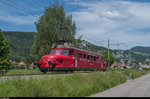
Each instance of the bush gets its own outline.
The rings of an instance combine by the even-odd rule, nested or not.
[[[150,68],[141,68],[144,70],[150,70]]]

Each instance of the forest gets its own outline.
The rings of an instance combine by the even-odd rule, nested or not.
[[[5,37],[7,38],[12,51],[12,54],[10,58],[12,60],[14,60],[18,62],[22,61],[26,62],[26,57],[30,55],[30,50],[33,43],[34,42],[34,38],[35,32],[28,32],[12,31],[3,31],[3,33],[4,37]]]

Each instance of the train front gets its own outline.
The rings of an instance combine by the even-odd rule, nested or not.
[[[56,67],[60,67],[61,63],[62,63],[62,59],[60,55],[54,54],[50,54],[42,56],[40,62],[36,62],[36,64],[41,71],[41,72],[46,73],[48,71],[52,71],[56,69]]]

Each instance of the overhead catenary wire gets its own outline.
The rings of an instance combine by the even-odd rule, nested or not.
[[[99,42],[93,40],[87,37],[82,35],[82,37],[86,38],[86,39],[96,43],[100,45],[98,46],[105,46],[105,45]],[[78,35],[80,34],[75,34]],[[107,45],[106,44],[106,46],[107,46]]]
[[[22,0],[24,3],[29,4],[34,8],[38,10],[43,10],[39,8],[41,7],[36,5],[38,4],[35,5],[31,3],[26,0]]]
[[[86,39],[96,43],[100,45],[98,46],[102,46],[107,47],[109,45],[100,43],[100,41],[96,41],[91,39],[87,37],[82,35],[83,38],[87,38]],[[114,43],[110,45],[112,45],[121,46],[119,45],[124,45],[127,51],[128,49],[129,51],[129,48],[127,44],[125,43],[116,43],[114,44]],[[102,39],[99,39],[102,41],[106,42],[108,42]],[[78,35],[80,34],[75,34]],[[98,38],[97,40],[99,40]],[[112,40],[111,39],[111,41],[112,41]]]
[[[10,6],[20,11],[30,15],[37,18],[39,17],[32,14],[32,13],[20,7],[18,7],[14,4],[13,3],[9,3],[6,1],[0,0],[0,2],[1,2],[6,5],[9,6]]]
[[[34,13],[30,11],[22,6],[18,5],[11,0],[7,1],[11,3],[14,5],[15,5],[24,10],[36,17],[38,17],[38,15],[34,15],[31,13]]]

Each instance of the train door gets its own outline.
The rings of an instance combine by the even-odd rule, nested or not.
[[[94,68],[94,63],[93,56],[91,54],[90,63],[90,68]]]
[[[77,51],[75,51],[75,68],[77,68]]]
[[[103,65],[103,69],[107,68],[106,67],[104,63],[104,57],[102,57],[102,61],[101,59]]]
[[[99,69],[101,65],[100,64],[99,57],[97,57],[97,65]]]
[[[96,56],[92,57],[94,58],[94,63],[93,61],[94,65],[95,70],[98,66],[96,58]]]
[[[99,60],[101,64],[101,68],[103,68],[103,64],[102,57],[100,57]]]
[[[83,68],[87,68],[88,63],[87,62],[87,57],[86,53],[83,53]]]
[[[87,68],[91,68],[90,65],[90,55],[87,55]]]
[[[82,52],[80,52],[79,51],[77,60],[78,62],[78,68],[83,68],[83,60],[82,56],[83,56]]]

